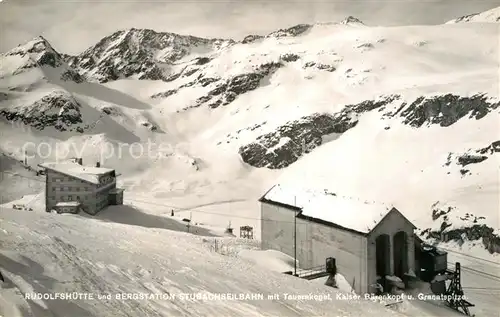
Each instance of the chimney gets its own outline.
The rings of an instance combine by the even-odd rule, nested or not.
[[[82,158],[78,158],[77,161],[77,162],[79,165],[83,165],[83,159]]]
[[[100,162],[98,162],[100,161],[96,162],[95,167],[99,168],[100,166]]]

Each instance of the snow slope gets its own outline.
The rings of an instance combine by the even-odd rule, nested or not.
[[[61,216],[50,214],[11,210],[2,208],[0,212],[1,230],[0,260],[2,273],[7,281],[0,290],[0,298],[7,300],[15,286],[22,294],[33,293],[53,293],[78,292],[82,294],[93,294],[96,298],[84,300],[27,300],[31,312],[36,316],[68,315],[81,317],[92,316],[119,316],[286,316],[333,316],[367,316],[375,313],[386,316],[403,316],[375,303],[360,301],[347,301],[335,300],[336,289],[310,283],[305,280],[260,268],[246,260],[221,255],[210,250],[209,240],[183,233],[127,226],[74,216]],[[266,300],[183,300],[181,293],[211,294],[263,294]],[[178,295],[176,299],[117,299],[118,294],[147,294],[157,296],[164,294]],[[284,300],[284,293],[301,295],[312,294],[326,296],[330,294],[332,300]],[[267,300],[267,294],[279,294],[280,299]],[[112,299],[97,299],[98,294],[110,294]],[[3,312],[8,308],[2,305]]]

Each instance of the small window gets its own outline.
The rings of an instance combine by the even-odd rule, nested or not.
[[[55,191],[56,189],[56,187],[52,187],[52,190]]]
[[[77,187],[74,189],[78,192],[81,190],[79,189],[81,188]]]
[[[70,185],[68,188],[68,191],[72,191],[72,187]]]
[[[68,195],[68,201],[72,201],[73,200],[73,196],[72,195]]]
[[[60,188],[60,191],[64,191],[64,187],[62,185]]]
[[[63,201],[65,201],[65,196],[61,196],[61,201],[65,202]]]
[[[80,196],[76,196],[76,199],[79,200],[80,200]]]

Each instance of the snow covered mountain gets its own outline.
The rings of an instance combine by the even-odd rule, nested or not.
[[[232,40],[207,39],[170,33],[160,33],[147,29],[133,29],[118,31],[109,36],[104,38],[98,43],[81,54],[75,57],[65,56],[69,64],[81,72],[86,78],[100,82],[105,82],[133,76],[139,79],[164,80],[168,79],[168,71],[186,56],[192,59],[197,55],[206,55],[213,51],[216,52],[234,43]]]
[[[44,38],[37,38],[0,56],[0,152],[9,157],[9,167],[0,169],[20,174],[14,188],[24,187],[17,197],[10,191],[7,208],[19,202],[35,210],[44,210],[41,188],[30,184],[42,179],[19,163],[28,155],[28,164],[34,167],[40,162],[81,156],[87,165],[97,161],[118,170],[120,185],[126,188],[125,202],[132,211],[121,213],[134,221],[113,217],[114,221],[132,225],[154,216],[154,224],[173,208],[178,218],[190,218],[214,231],[231,223],[234,227],[252,225],[258,238],[260,232],[258,198],[273,185],[277,183],[331,191],[339,196],[394,205],[416,224],[424,238],[456,242],[493,253],[500,253],[500,236],[498,195],[499,187],[500,98],[498,92],[499,74],[498,20],[488,18],[490,23],[453,23],[431,26],[370,27],[352,16],[339,23],[302,24],[263,35],[250,35],[241,40],[208,39],[140,29],[119,30],[75,57],[56,52]],[[116,227],[116,234],[141,236],[153,240],[168,233],[139,231]],[[29,224],[42,233],[51,221],[43,214],[39,220],[47,225]],[[94,235],[110,230],[96,224],[109,214],[97,217]],[[0,183],[6,189],[16,176],[9,174]],[[70,218],[65,225],[80,229],[79,219]],[[320,310],[303,309],[294,314],[323,314]],[[498,8],[477,16],[493,17]],[[58,246],[60,252],[72,251],[71,246]],[[252,284],[248,289],[260,289],[261,285]],[[192,250],[198,256],[206,256],[202,251]],[[59,240],[68,237],[57,232]],[[6,212],[4,217],[17,217]],[[153,283],[143,287],[159,287]],[[228,308],[228,315],[237,313]]]
[[[447,22],[448,24],[457,23],[473,22],[482,23],[495,23],[500,22],[500,8],[495,8],[484,12],[471,14],[457,18]]]
[[[211,39],[134,29],[113,33],[79,55],[72,57],[56,52],[44,38],[37,38],[2,55],[2,96],[0,115],[7,121],[18,125],[5,130],[11,147],[3,151],[12,155],[23,155],[12,146],[41,141],[80,151],[91,162],[103,157],[102,148],[110,145],[116,151],[120,145],[151,142],[158,145],[153,154],[133,158],[130,148],[118,158],[115,152],[106,159],[108,164],[127,170],[127,184],[144,194],[161,192],[168,197],[194,194],[208,201],[220,199],[205,193],[216,189],[238,200],[251,201],[277,180],[278,174],[292,175],[295,169],[301,174],[314,175],[312,166],[329,166],[327,174],[320,168],[322,177],[329,179],[325,185],[353,195],[403,204],[399,199],[411,204],[410,217],[425,230],[441,225],[442,220],[418,222],[417,218],[431,215],[435,202],[453,198],[455,192],[478,185],[490,192],[495,188],[483,183],[486,179],[494,186],[496,147],[479,161],[464,166],[460,158],[472,156],[498,141],[495,125],[499,109],[497,86],[498,47],[492,39],[498,36],[498,24],[472,24],[466,27],[450,25],[418,27],[369,28],[353,16],[338,23],[303,24],[273,32],[266,36],[248,36],[241,41]],[[364,167],[373,170],[371,161],[389,144],[395,161],[373,173],[359,173]],[[405,145],[419,140],[419,149],[412,159],[420,163],[408,169]],[[351,153],[354,144],[377,145],[362,163],[358,153]],[[337,167],[349,175],[356,175],[353,187],[333,177]],[[495,204],[482,211],[488,226],[496,228]],[[379,176],[386,180],[377,186],[385,195],[371,188],[366,193],[359,184],[376,181]],[[386,177],[403,166],[411,183],[400,185],[400,177]],[[427,183],[441,183],[447,180],[439,195],[427,194]],[[414,205],[416,185],[424,187],[418,194],[431,200]],[[13,131],[21,125],[33,129],[32,134],[19,136]],[[244,182],[250,196],[241,194],[231,184]],[[456,217],[477,213],[464,206]],[[404,191],[396,198],[394,187]],[[435,145],[438,140],[443,143],[436,153]],[[434,165],[437,171],[423,172]],[[33,165],[41,156],[34,155]]]

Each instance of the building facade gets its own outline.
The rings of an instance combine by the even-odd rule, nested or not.
[[[81,160],[77,163],[46,163],[38,165],[45,169],[46,181],[45,197],[46,211],[49,212],[53,210],[59,211],[72,209],[72,213],[82,211],[94,215],[107,206],[111,204],[123,204],[123,190],[116,188],[116,175],[115,170],[103,167],[83,166]],[[72,202],[79,204],[70,204]]]
[[[331,257],[335,258],[338,273],[342,274],[358,294],[375,293],[377,289],[377,283],[387,276],[397,276],[403,279],[405,274],[410,274],[415,271],[414,246],[413,239],[414,225],[410,222],[395,208],[390,209],[370,230],[360,231],[328,221],[304,215],[303,208],[277,201],[268,199],[264,196],[260,199],[261,207],[261,237],[262,249],[271,249],[280,251],[292,257],[296,256],[298,268],[307,269],[325,265],[326,258]]]

